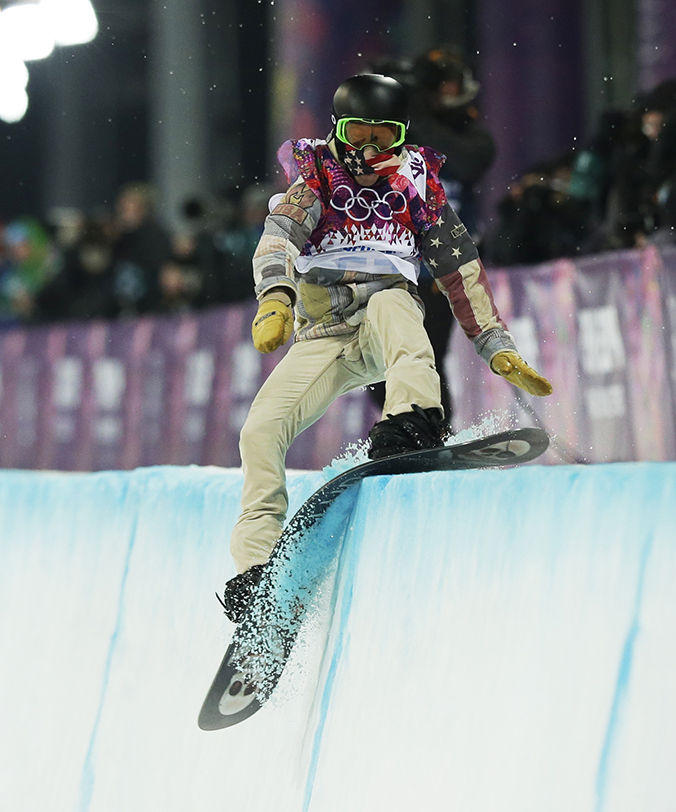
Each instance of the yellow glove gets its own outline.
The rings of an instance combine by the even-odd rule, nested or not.
[[[284,293],[275,293],[268,297],[264,298],[260,304],[252,325],[252,334],[254,346],[260,353],[268,353],[272,352],[284,344],[291,337],[294,322],[292,309],[290,305],[291,299]]]
[[[538,396],[546,396],[552,393],[553,389],[551,383],[532,368],[516,353],[511,351],[502,351],[495,355],[491,361],[491,368],[511,383],[521,388],[530,394]]]

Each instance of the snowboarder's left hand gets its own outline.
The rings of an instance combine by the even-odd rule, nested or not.
[[[553,390],[551,383],[532,368],[516,353],[512,351],[502,351],[495,355],[491,361],[491,368],[511,383],[519,387],[530,394],[538,396],[546,396],[551,394]]]

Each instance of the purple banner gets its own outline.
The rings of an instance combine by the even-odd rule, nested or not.
[[[0,467],[9,468],[77,470],[125,469],[159,464],[239,466],[238,435],[254,396],[284,351],[261,356],[251,344],[250,325],[256,306],[254,302],[183,316],[12,329],[0,333]],[[577,261],[563,260],[545,265],[489,271],[497,303],[524,357],[553,381],[555,394],[546,399],[531,398],[491,373],[461,332],[455,330],[447,364],[453,399],[455,431],[484,423],[484,432],[514,425],[540,424],[555,437],[548,461],[676,460],[676,249],[649,249],[614,253]],[[379,414],[364,389],[337,399],[324,417],[294,442],[287,459],[288,468],[320,468],[345,451],[348,444],[364,439]]]
[[[261,356],[251,344],[250,327],[256,303],[186,316],[13,329],[0,334],[0,467],[8,468],[79,470],[123,469],[160,464],[190,464],[239,465],[238,436],[254,395],[284,352]],[[288,467],[317,468],[329,462],[350,443],[364,437],[377,417],[377,411],[361,391],[337,402],[320,423],[299,437],[288,454]]]
[[[524,395],[490,372],[474,354],[472,347],[457,330],[451,349],[451,383],[457,426],[473,425],[491,417],[506,425],[529,423],[540,424],[556,437],[548,460],[604,462],[626,460],[663,460],[676,458],[676,412],[674,350],[676,346],[676,250],[660,253],[653,246],[642,251],[615,252],[574,262],[563,260],[542,266],[489,272],[499,310],[505,319],[524,358],[552,381],[556,392],[551,397],[540,399]]]

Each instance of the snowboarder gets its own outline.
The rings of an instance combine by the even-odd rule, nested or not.
[[[552,385],[524,362],[498,313],[478,252],[465,227],[447,202],[437,174],[445,158],[429,148],[405,145],[408,120],[406,90],[394,79],[373,73],[350,77],[337,88],[333,101],[332,129],[326,140],[288,140],[277,153],[291,186],[272,209],[252,261],[259,307],[252,326],[253,345],[262,353],[272,352],[287,342],[295,328],[294,344],[257,393],[239,439],[243,473],[242,512],[232,532],[231,549],[239,574],[226,584],[224,603],[228,617],[238,622],[283,528],[288,502],[285,481],[285,455],[294,437],[318,420],[340,394],[384,379],[387,393],[382,418],[369,433],[369,458],[374,459],[411,450],[440,447],[447,429],[440,399],[440,384],[416,286],[422,260],[448,299],[457,321],[492,370],[532,395],[550,395]]]

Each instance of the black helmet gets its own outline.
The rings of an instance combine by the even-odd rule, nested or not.
[[[341,128],[347,125],[347,119],[353,119],[394,124],[399,128],[392,151],[399,155],[402,151],[408,125],[408,98],[406,89],[395,79],[379,74],[360,74],[349,78],[340,85],[334,94],[332,115],[333,129],[328,138],[334,138],[335,147],[340,160],[344,161],[346,153],[345,135],[341,133]]]
[[[393,78],[377,74],[361,74],[349,78],[338,87],[333,97],[333,125],[341,118],[354,118],[368,120],[395,121],[408,126],[408,101],[406,89]]]

